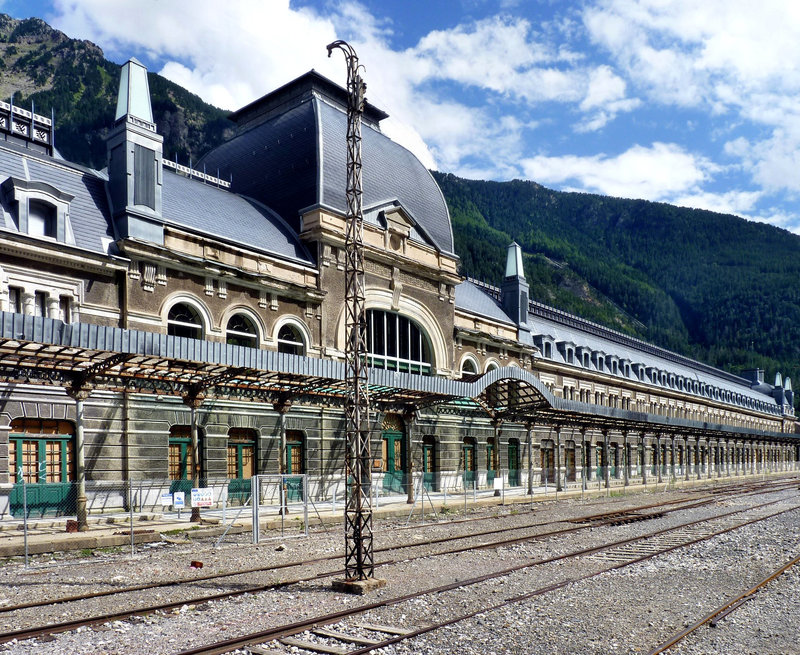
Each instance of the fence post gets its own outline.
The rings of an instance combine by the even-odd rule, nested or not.
[[[22,468],[20,466],[19,477],[22,481],[23,501],[23,519],[24,541],[24,554],[25,568],[28,568],[29,563],[28,540],[28,522],[27,493],[27,484],[23,474]]]
[[[259,512],[259,490],[258,475],[251,477],[251,491],[252,513],[252,530],[253,534],[252,539],[253,544],[258,544],[260,539]]]
[[[284,525],[286,512],[288,511],[287,505],[286,482],[285,478],[282,476],[280,480],[279,489],[280,499],[281,513],[280,511],[281,519],[281,536],[284,537]]]
[[[308,537],[309,532],[308,517],[308,503],[309,499],[308,478],[308,474],[304,474],[302,478],[303,484],[304,515],[304,536]]]
[[[130,526],[131,552],[132,557],[135,553],[134,533],[133,516],[134,509],[133,488],[133,481],[129,479],[129,512],[130,518],[129,522]]]

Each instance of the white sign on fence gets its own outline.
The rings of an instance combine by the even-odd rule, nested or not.
[[[160,496],[160,504],[165,507],[173,505],[173,495],[168,492],[163,492]]]
[[[212,488],[192,488],[191,493],[191,505],[193,508],[200,507],[211,507],[213,504],[213,492]]]
[[[503,478],[501,477],[495,477],[493,481],[493,489],[496,490],[502,490],[503,488]]]
[[[174,492],[172,495],[172,504],[175,509],[181,509],[185,507],[185,492]]]

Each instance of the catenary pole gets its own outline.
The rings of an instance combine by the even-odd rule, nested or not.
[[[366,580],[374,577],[372,514],[370,495],[371,478],[370,459],[370,435],[367,358],[363,233],[361,138],[361,121],[365,100],[366,85],[361,77],[359,61],[354,49],[344,41],[338,40],[326,46],[329,57],[335,48],[343,51],[347,66],[347,165],[346,188],[347,208],[345,246],[345,293],[346,339],[345,348],[347,395],[345,406],[347,429],[347,448],[345,458],[346,501],[345,514],[345,579],[351,581]]]

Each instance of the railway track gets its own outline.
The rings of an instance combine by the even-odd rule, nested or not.
[[[401,553],[405,550],[491,537],[489,541],[465,544],[426,554],[422,557],[457,554],[470,550],[504,547],[528,541],[560,536],[590,528],[621,525],[655,519],[672,512],[697,508],[721,500],[720,493],[710,493],[703,496],[642,505],[622,510],[580,516],[572,519],[538,522],[504,528],[493,526],[491,529],[462,535],[452,535],[374,549],[376,554],[398,552],[398,558],[378,560],[376,564],[382,566],[393,564],[399,559],[407,561],[416,558]],[[154,583],[126,586],[41,601],[32,601],[0,607],[0,615],[22,610],[108,597],[179,586],[190,586],[253,574],[301,568],[340,560],[343,556],[338,553],[312,559],[217,573],[199,575]],[[195,604],[232,596],[271,590],[312,580],[341,574],[341,570],[337,568],[310,576],[299,577],[263,585],[249,585],[230,592],[182,598],[171,603],[144,606],[137,609],[141,613],[168,610],[186,603]],[[724,494],[725,499],[755,494],[772,493],[794,486],[796,481],[779,483],[738,485]],[[499,535],[544,527],[571,522],[577,526],[497,540]],[[84,619],[97,621],[124,618],[126,613],[115,613]],[[78,620],[53,626],[59,627],[74,623],[80,625]],[[4,643],[6,633],[0,633],[0,643]],[[133,616],[138,612],[132,609],[129,615]],[[655,512],[646,512],[655,508]]]
[[[769,502],[753,507],[659,531],[554,557],[523,564],[460,582],[436,587],[329,614],[310,617],[301,621],[276,626],[269,629],[182,651],[177,655],[222,655],[236,649],[246,648],[254,654],[268,653],[272,655],[291,652],[286,648],[302,648],[310,652],[346,653],[350,655],[361,655],[467,620],[483,613],[498,610],[590,579],[715,537],[749,525],[800,509],[800,505],[750,518],[741,517],[736,521],[731,520],[733,515],[762,511],[775,502]],[[571,577],[549,585],[459,614],[438,622],[412,627],[376,626],[363,617],[373,610],[396,606],[396,613],[401,616],[418,614],[411,609],[403,610],[403,604],[430,595],[436,595],[480,584],[533,567],[573,558],[588,556],[592,557],[606,551],[620,553],[620,549],[638,544],[639,548],[630,550],[624,558],[618,557],[607,566],[590,573]],[[334,635],[320,634],[320,629],[335,624]],[[381,627],[391,628],[395,633],[380,630]],[[353,640],[363,639],[370,643],[359,643]],[[354,642],[359,647],[352,649]]]
[[[268,585],[256,586],[251,585],[231,592],[226,592],[190,599],[184,598],[174,602],[139,607],[129,610],[8,632],[0,635],[0,643],[15,639],[19,640],[71,630],[82,626],[93,625],[176,608],[188,603],[200,603],[278,588],[340,574],[339,568],[333,571]],[[428,557],[458,553],[481,548],[495,548],[558,535],[603,525],[619,525],[620,511],[579,517],[586,520],[579,525],[540,534],[494,540],[476,545],[472,544],[434,553],[426,553],[419,557]],[[719,501],[724,497],[713,493],[713,498],[695,499],[672,502],[673,507],[653,512],[652,517],[662,516],[666,512],[677,511]],[[736,497],[757,493],[769,493],[783,489],[786,485],[774,485],[766,489],[740,489],[727,497]],[[433,542],[453,541],[453,536],[442,539],[432,540],[380,550],[386,551],[406,549],[421,544],[426,545]],[[238,571],[233,573],[208,575],[191,580],[211,580],[248,573],[250,571]],[[616,547],[622,547],[631,542],[629,539],[596,547],[601,550]],[[307,565],[308,561],[283,564],[286,567]],[[661,503],[633,508],[638,510],[650,507],[664,507]],[[516,530],[543,525],[542,523],[508,529]],[[500,531],[496,527],[484,534],[497,535]],[[395,562],[388,560],[378,564],[384,566]],[[570,555],[572,557],[588,553],[581,551]],[[404,556],[403,561],[409,561],[416,558]],[[103,595],[121,591],[106,590]],[[36,607],[42,604],[27,604],[26,607]],[[634,539],[645,539],[653,535],[646,535]],[[556,561],[558,557],[540,562]],[[145,584],[135,589],[149,588]],[[320,561],[338,557],[319,558]],[[130,586],[122,591],[131,591]],[[64,598],[58,602],[67,602]],[[734,513],[749,510],[738,510]],[[15,608],[4,608],[8,611]],[[795,482],[788,486],[796,486]]]
[[[779,567],[749,589],[731,598],[691,625],[673,635],[650,651],[647,655],[660,655],[668,650],[688,636],[697,631],[705,625],[715,626],[717,622],[723,619],[753,598],[756,593],[791,568],[800,564],[800,556],[797,556]]]

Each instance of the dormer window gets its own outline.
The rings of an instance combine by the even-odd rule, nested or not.
[[[69,206],[74,196],[63,192],[48,183],[9,177],[0,186],[4,200],[13,207],[17,229],[21,233],[40,238],[48,238],[64,243],[74,244],[75,242],[69,219]]]

